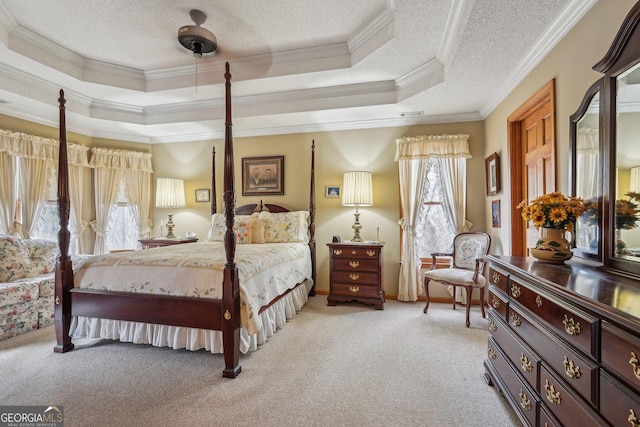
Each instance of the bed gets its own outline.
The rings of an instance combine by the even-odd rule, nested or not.
[[[289,300],[315,294],[316,263],[315,250],[315,145],[311,148],[309,212],[293,212],[274,204],[251,204],[235,209],[234,163],[231,112],[231,76],[228,62],[225,68],[226,100],[223,185],[223,212],[218,214],[215,202],[215,150],[212,154],[212,224],[207,241],[132,252],[89,257],[73,264],[68,250],[70,238],[68,226],[70,208],[64,91],[59,91],[60,135],[58,177],[58,206],[60,218],[59,244],[60,254],[56,264],[55,283],[55,308],[56,352],[63,353],[74,350],[71,333],[82,336],[118,329],[121,341],[129,324],[132,337],[128,341],[195,349],[199,347],[224,354],[223,377],[234,378],[241,372],[239,361],[241,351],[247,351],[256,345],[252,337],[268,333],[275,323],[268,320],[269,316],[283,316],[282,311],[291,310]],[[243,244],[242,221],[252,219],[252,226],[261,221],[268,236],[270,221],[279,221],[286,216],[299,222],[295,233],[302,237],[282,253],[275,251],[280,244],[276,230],[274,243]],[[265,257],[271,259],[277,268],[258,271],[251,268],[265,262]],[[141,275],[136,266],[144,269],[145,280],[133,280],[125,274]],[[170,282],[152,285],[156,281],[149,276],[162,277]],[[285,282],[282,277],[295,277],[295,283]],[[109,281],[105,280],[104,269],[109,269]],[[149,264],[155,265],[155,272],[151,275]],[[303,237],[300,229],[303,222],[305,226]]]

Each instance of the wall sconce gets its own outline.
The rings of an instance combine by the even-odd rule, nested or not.
[[[361,206],[373,206],[372,183],[372,176],[371,172],[361,171],[350,171],[344,173],[342,192],[342,206],[355,206],[355,222],[352,227],[354,230],[353,242],[363,242],[359,231],[363,228],[359,222],[359,213],[358,208]]]
[[[173,229],[175,225],[172,220],[173,215],[172,208],[180,208],[185,207],[184,181],[182,179],[162,178],[157,178],[156,195],[156,207],[165,208],[169,208],[167,227],[167,238],[173,239],[177,237],[173,234]]]

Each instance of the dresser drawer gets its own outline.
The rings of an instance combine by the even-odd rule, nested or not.
[[[509,278],[508,274],[499,268],[495,267],[496,266],[491,266],[488,271],[487,279],[489,283],[495,286],[501,290],[506,293],[507,291],[507,287]]]
[[[351,259],[357,258],[374,259],[378,259],[380,252],[380,248],[362,247],[357,247],[357,245],[352,245],[354,246],[344,247],[332,248],[332,256],[334,260],[342,258]]]
[[[512,406],[520,413],[521,418],[525,418],[531,426],[537,426],[537,416],[540,404],[537,394],[533,391],[529,387],[524,380],[520,378],[512,368],[502,351],[490,336],[488,347],[488,360],[498,375],[501,382],[500,387],[508,400],[512,402]]]
[[[379,266],[378,259],[348,259],[335,259],[333,262],[333,270],[352,271],[372,271],[377,273]]]
[[[337,282],[332,285],[332,294],[346,296],[351,296],[355,299],[362,297],[376,298],[380,297],[381,292],[375,284],[362,284],[364,283],[356,284],[346,284]]]
[[[488,300],[489,307],[496,311],[499,315],[499,317],[505,320],[507,319],[507,313],[508,299],[505,294],[496,287],[490,284],[489,289]]]
[[[640,390],[640,340],[619,328],[607,322],[602,322],[601,339],[602,346],[601,351],[601,361],[606,367],[619,376],[630,386]]]
[[[583,401],[561,380],[549,369],[542,363],[540,369],[539,394],[542,401],[559,422],[566,426],[595,427],[600,427],[608,425],[596,412]]]
[[[548,411],[542,404],[540,408],[539,419],[539,427],[563,427]]]
[[[542,327],[538,322],[515,303],[511,303],[509,307],[509,325],[535,352],[579,394],[595,406],[598,402],[596,393],[599,369],[595,361],[588,359],[569,347],[551,332]]]
[[[600,406],[602,415],[606,417],[614,426],[635,426],[640,425],[640,397],[614,379],[603,371],[601,375],[600,386],[601,386],[600,393],[601,401]]]
[[[493,331],[490,330],[490,334],[498,345],[513,364],[518,373],[526,380],[533,389],[537,389],[538,365],[540,360],[538,356],[527,347],[510,329],[503,321],[493,318],[494,313],[489,313],[489,320],[494,322],[495,327]]]
[[[598,339],[599,319],[581,310],[558,301],[551,300],[546,294],[540,293],[530,288],[525,284],[512,276],[510,276],[508,293],[512,301],[516,301],[538,316],[569,343],[598,358]]]

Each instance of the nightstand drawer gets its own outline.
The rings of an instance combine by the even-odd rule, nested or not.
[[[333,294],[345,296],[352,296],[357,299],[359,297],[365,297],[374,298],[379,297],[379,292],[375,284],[350,284],[337,282],[333,284],[332,291]]]
[[[377,272],[379,267],[379,262],[377,258],[375,259],[338,259],[334,260],[333,266],[335,270],[350,271],[370,271]]]
[[[332,273],[332,277],[333,281],[337,283],[360,284],[367,284],[375,286],[378,282],[378,272],[368,272],[356,271],[350,272],[336,271]]]
[[[331,254],[334,259],[339,259],[343,258],[347,259],[364,258],[376,259],[377,261],[380,252],[380,248],[375,248],[358,245],[343,245],[339,247],[335,247],[331,249]]]

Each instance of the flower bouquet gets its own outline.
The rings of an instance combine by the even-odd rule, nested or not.
[[[559,192],[553,192],[541,196],[528,203],[525,199],[516,207],[522,210],[522,217],[529,222],[530,220],[535,227],[540,228],[564,229],[569,231],[573,231],[576,219],[582,215],[586,211],[585,203],[581,198],[577,197],[567,196]]]

